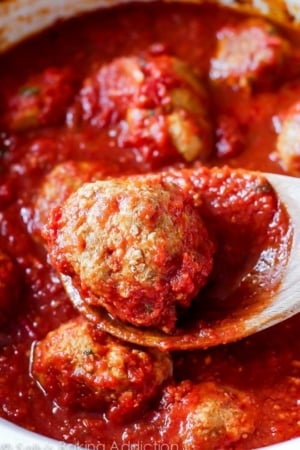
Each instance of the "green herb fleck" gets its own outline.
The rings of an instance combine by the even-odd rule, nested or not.
[[[270,193],[272,190],[272,188],[270,184],[266,182],[266,183],[256,186],[256,192],[261,193]]]
[[[28,86],[23,86],[20,90],[20,94],[24,97],[28,97],[36,95],[40,93],[40,89],[38,86],[30,85],[26,85]]]
[[[147,313],[151,313],[153,311],[153,307],[152,304],[146,303],[144,306],[146,314]]]
[[[84,355],[86,356],[90,356],[94,355],[93,350],[91,349],[85,349],[83,352]]]

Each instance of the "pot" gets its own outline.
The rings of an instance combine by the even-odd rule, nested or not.
[[[77,15],[100,8],[108,8],[122,3],[126,3],[131,0],[87,0],[83,2],[79,0],[3,0],[0,3],[0,52],[5,50],[29,36],[38,32],[50,26],[60,20],[64,20]],[[281,24],[296,27],[300,26],[300,5],[298,0],[246,0],[242,1],[236,0],[174,0],[177,1],[200,3],[217,3],[237,10],[241,12],[263,15]]]

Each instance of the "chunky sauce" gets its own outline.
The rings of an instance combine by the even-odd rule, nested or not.
[[[155,407],[134,423],[122,425],[112,425],[94,412],[74,411],[58,406],[50,400],[31,377],[29,369],[32,343],[44,338],[47,333],[77,315],[67,298],[57,275],[47,262],[45,250],[39,241],[33,238],[33,200],[44,176],[57,164],[69,160],[93,160],[102,164],[105,172],[109,174],[143,173],[168,166],[169,161],[140,158],[135,149],[119,148],[113,129],[100,131],[88,126],[77,128],[69,124],[74,121],[74,111],[67,118],[67,124],[36,127],[24,132],[0,131],[0,248],[16,260],[20,271],[20,299],[17,311],[0,333],[0,400],[2,417],[29,429],[58,439],[84,446],[93,445],[97,448],[121,448],[122,443],[140,444],[140,448],[158,448],[155,443],[162,443],[161,431],[166,417]],[[186,61],[200,71],[208,73],[209,61],[214,50],[216,31],[226,24],[236,25],[242,18],[231,12],[213,7],[153,4],[149,5],[135,5],[97,13],[57,26],[0,58],[0,99],[4,99],[2,105],[30,79],[49,67],[66,68],[72,73],[73,90],[78,91],[82,80],[99,66],[119,56],[141,54],[150,49],[152,53],[167,52]],[[240,342],[203,351],[173,353],[175,382],[188,379],[192,382],[211,382],[238,389],[254,398],[256,419],[254,433],[245,434],[239,441],[224,448],[249,449],[300,436],[300,344],[299,337],[300,315],[279,325]],[[226,155],[212,156],[206,164],[210,166],[231,166],[285,174],[275,150],[279,114],[291,105],[300,89],[300,49],[296,43],[299,36],[289,36],[293,41],[294,55],[279,83],[269,89],[250,94],[216,89],[211,92],[211,108],[215,122],[220,117],[232,117],[239,122],[239,132],[229,131],[231,139],[242,139],[242,150]],[[172,163],[183,166],[184,161],[175,159]],[[169,449],[173,439],[168,435]]]

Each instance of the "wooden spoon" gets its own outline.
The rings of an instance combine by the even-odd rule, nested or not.
[[[75,307],[90,320],[96,323],[99,328],[125,341],[148,347],[155,347],[165,350],[181,350],[201,348],[205,348],[235,341],[283,321],[300,311],[300,179],[285,176],[270,174],[264,174],[277,193],[280,200],[284,205],[290,217],[290,224],[282,246],[285,259],[285,263],[277,266],[272,260],[269,268],[270,280],[276,272],[280,271],[280,284],[274,290],[270,290],[267,280],[263,289],[259,294],[250,298],[248,304],[237,304],[233,309],[225,310],[215,316],[211,312],[207,315],[197,317],[193,311],[188,318],[183,320],[174,334],[170,335],[153,329],[139,328],[123,323],[119,320],[114,318],[102,308],[89,306],[87,302],[82,299],[78,291],[73,285],[70,277],[62,275],[62,280],[66,290]]]

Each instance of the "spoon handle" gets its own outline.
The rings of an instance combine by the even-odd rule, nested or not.
[[[300,179],[292,177],[265,173],[265,176],[271,184],[277,193],[281,203],[283,203],[290,217],[292,236],[292,241],[287,265],[280,286],[275,295],[273,302],[254,317],[246,321],[245,326],[247,328],[261,330],[276,324],[300,312]]]

